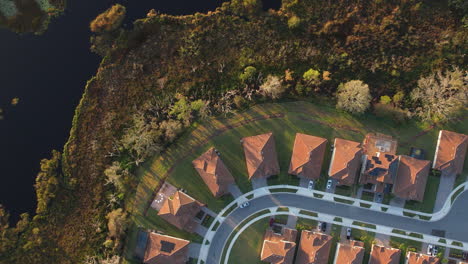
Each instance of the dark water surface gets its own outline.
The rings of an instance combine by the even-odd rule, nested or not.
[[[17,219],[19,214],[25,212],[34,213],[36,204],[35,193],[33,185],[35,177],[39,169],[39,161],[43,158],[48,158],[52,149],[61,150],[68,137],[74,110],[78,103],[87,80],[95,74],[100,58],[89,51],[89,22],[97,15],[116,2],[123,4],[127,7],[126,23],[145,16],[148,11],[153,8],[164,13],[179,15],[212,10],[221,5],[222,0],[132,0],[122,1],[100,0],[68,0],[67,8],[64,15],[52,22],[45,34],[39,36],[31,35],[19,35],[0,28],[0,108],[4,109],[5,120],[0,120],[0,201],[11,213],[13,222]],[[263,8],[279,8],[280,0],[266,1]],[[21,100],[17,106],[10,106],[10,100],[16,96]]]

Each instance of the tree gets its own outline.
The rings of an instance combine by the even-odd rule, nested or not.
[[[351,113],[361,113],[365,112],[368,108],[370,104],[371,97],[368,85],[359,80],[352,80],[345,83],[341,83],[338,88],[337,95],[337,108],[345,110]]]
[[[425,121],[445,121],[455,116],[459,110],[468,105],[468,78],[467,71],[463,71],[458,68],[454,68],[451,70],[446,70],[443,74],[441,70],[428,76],[420,78],[416,87],[411,94],[411,98],[420,106],[416,110],[416,114]]]
[[[164,137],[167,142],[172,142],[182,130],[182,125],[179,121],[175,120],[166,120],[162,122],[161,121],[160,127],[164,134]]]
[[[90,24],[90,28],[92,32],[97,33],[102,33],[114,31],[120,27],[125,17],[126,12],[126,8],[119,4],[115,4],[110,8],[96,17]]]
[[[169,113],[176,116],[177,119],[183,122],[186,126],[190,125],[190,121],[196,116],[198,116],[205,119],[208,115],[208,107],[206,102],[200,99],[192,102],[189,102],[186,97],[182,95],[178,95],[178,100],[172,107]]]
[[[311,68],[303,74],[303,78],[306,82],[309,85],[314,84],[318,84],[318,83],[320,80],[320,72],[317,70],[315,70]]]
[[[255,81],[257,74],[257,70],[255,67],[251,66],[247,66],[244,70],[243,73],[241,73],[239,77],[242,82],[246,83],[250,83]]]
[[[137,165],[144,161],[149,155],[153,155],[158,153],[162,150],[162,146],[160,144],[158,140],[161,135],[161,131],[158,129],[158,125],[155,121],[151,119],[147,119],[144,114],[139,112],[133,115],[133,126],[125,129],[124,134],[120,142],[124,149],[128,150],[134,161]]]
[[[61,160],[61,156],[60,152],[53,150],[51,159],[45,159],[41,160],[40,165],[40,171],[37,176],[35,186],[37,197],[37,206],[36,213],[39,214],[46,213],[48,205],[51,199],[54,198],[58,189],[58,175],[60,170]]]
[[[271,75],[268,75],[266,79],[262,85],[260,86],[260,90],[263,95],[270,97],[273,99],[276,99],[281,97],[285,90],[285,86],[283,86],[279,77]]]
[[[107,177],[106,184],[113,184],[119,191],[123,191],[125,188],[124,183],[126,182],[125,178],[129,176],[129,172],[127,169],[123,169],[120,162],[116,161],[114,161],[111,166],[110,166],[106,169],[105,169],[104,173]]]

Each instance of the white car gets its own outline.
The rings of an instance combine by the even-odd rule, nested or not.
[[[436,246],[435,245],[432,252],[433,254],[431,255],[436,256],[438,253],[438,247]]]
[[[240,208],[244,208],[249,206],[251,204],[249,202],[245,202],[241,204],[240,207]]]
[[[308,190],[313,190],[314,188],[314,181],[310,180],[312,181],[309,181],[308,186]]]
[[[432,255],[433,253],[434,246],[431,244],[429,244],[427,248],[427,255]]]
[[[346,231],[346,234],[348,241],[351,237],[351,228],[348,227]]]
[[[332,188],[332,183],[333,183],[331,179],[327,181],[326,189],[328,190]]]

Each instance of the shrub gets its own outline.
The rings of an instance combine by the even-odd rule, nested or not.
[[[101,33],[113,31],[120,27],[124,19],[126,12],[126,8],[120,4],[116,4],[111,7],[101,14],[96,17],[90,24],[91,31],[97,33]]]
[[[380,99],[380,103],[383,104],[389,104],[393,101],[392,100],[389,96],[385,95],[383,96],[381,96]]]
[[[247,102],[244,97],[240,96],[241,95],[236,95],[234,98],[234,103],[238,109],[240,109],[244,108],[247,104]]]
[[[280,98],[283,93],[284,93],[285,89],[285,87],[283,86],[279,77],[271,75],[268,75],[268,76],[264,82],[260,87],[260,90],[262,94],[271,98],[274,99]]]
[[[322,79],[325,81],[327,81],[331,80],[330,75],[332,74],[328,71],[324,71],[322,75]]]
[[[297,28],[299,27],[301,23],[301,19],[298,16],[294,15],[292,16],[288,19],[288,27],[291,29]]]
[[[127,214],[121,209],[123,208],[119,208],[115,210],[114,210],[107,214],[106,218],[108,219],[108,226],[109,234],[108,234],[110,238],[119,238],[123,233],[126,227],[126,218]]]
[[[396,93],[392,98],[393,103],[397,105],[399,105],[402,101],[403,100],[405,95],[404,92],[400,91]]]
[[[320,78],[320,72],[311,68],[303,74],[303,79],[309,84],[316,84],[319,82]]]
[[[353,80],[343,84],[342,82],[338,87],[337,96],[337,108],[345,110],[351,113],[362,113],[367,110],[370,104],[371,98],[368,85],[359,80]]]
[[[394,121],[397,124],[401,124],[408,120],[408,113],[404,110],[398,107],[393,106],[389,104],[386,104],[378,103],[374,105],[374,114],[379,117],[386,119],[390,119]]]

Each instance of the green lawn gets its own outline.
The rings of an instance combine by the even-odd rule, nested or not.
[[[366,232],[366,231],[353,228],[351,232],[351,235],[352,239],[364,242],[365,253],[363,263],[369,263],[370,253],[375,236],[375,233],[371,232]]]
[[[297,222],[296,223],[296,229],[300,232],[303,230],[316,230],[318,222],[315,220],[303,218],[298,218]]]
[[[364,200],[368,201],[373,202],[374,198],[374,193],[366,192],[362,192],[362,194],[361,199]]]
[[[277,215],[273,218],[275,218],[275,222],[277,223],[286,225],[287,224],[288,216],[289,215]]]
[[[434,208],[436,198],[440,180],[440,176],[436,176],[431,173],[430,174],[428,178],[424,195],[424,199],[423,202],[411,201],[407,201],[405,204],[405,208],[408,209],[419,211],[427,213],[432,213]]]
[[[405,262],[405,257],[408,251],[418,252],[422,250],[422,242],[400,238],[401,237],[395,237],[391,236],[390,239],[390,246],[394,248],[398,248],[402,251],[401,252],[400,264],[404,264]]]
[[[354,191],[354,187],[358,185],[348,186],[344,186],[344,185],[342,186],[336,186],[335,193],[336,194],[340,195],[353,197],[355,192]]]
[[[256,222],[246,229],[244,231],[238,238],[233,247],[231,253],[229,257],[229,264],[249,263],[250,264],[265,264],[265,262],[260,261],[260,255],[264,236],[265,232],[268,227],[269,223],[269,218],[267,217]]]
[[[329,264],[333,264],[336,251],[337,244],[340,240],[340,236],[342,227],[341,225],[332,224],[331,229],[330,235],[333,237],[332,240],[332,245],[330,251],[328,262]]]

